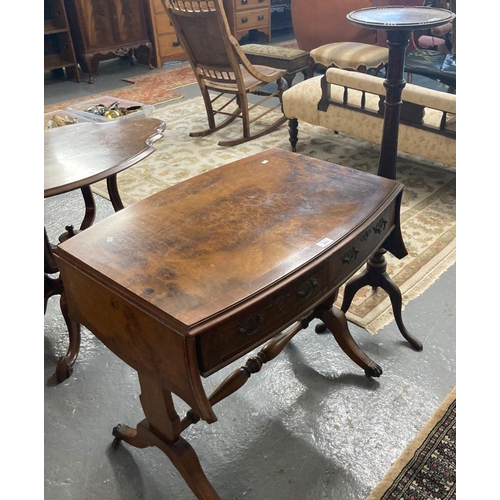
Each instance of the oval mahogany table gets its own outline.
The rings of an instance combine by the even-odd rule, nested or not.
[[[161,138],[166,126],[164,122],[155,118],[139,119],[128,118],[104,123],[80,123],[44,131],[44,199],[79,189],[82,193],[85,205],[85,215],[79,229],[81,231],[91,226],[95,218],[96,206],[90,186],[96,182],[106,180],[108,192],[115,212],[123,208],[117,185],[117,174],[150,155],[155,150],[152,144]],[[49,298],[54,295],[61,295],[60,305],[69,333],[69,344],[67,354],[59,359],[56,370],[56,379],[58,384],[69,377],[78,354],[80,345],[80,325],[71,320],[68,316],[63,284],[61,278],[49,276],[59,272],[51,250],[56,246],[49,242],[46,230],[44,230],[44,313]],[[73,226],[66,226],[67,232],[59,236],[59,241],[64,241],[79,231],[73,231]]]

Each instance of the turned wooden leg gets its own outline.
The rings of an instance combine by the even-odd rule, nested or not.
[[[313,311],[286,330],[278,334],[265,344],[263,348],[254,356],[248,359],[245,365],[235,370],[227,377],[223,381],[214,391],[209,398],[210,405],[213,406],[237,391],[248,381],[252,374],[258,373],[264,365],[278,356],[297,333],[306,328],[315,317]],[[190,425],[199,421],[200,417],[191,409],[181,423],[182,431]]]
[[[379,377],[382,373],[382,368],[369,358],[361,349],[354,340],[349,331],[347,321],[344,312],[334,306],[330,308],[326,306],[318,306],[315,310],[316,316],[321,319],[332,333],[335,339],[343,351],[359,366],[364,370],[367,376],[374,377]]]
[[[292,147],[292,151],[296,153],[296,145],[298,141],[298,120],[295,118],[289,120],[289,141]]]
[[[176,412],[171,392],[163,388],[154,381],[143,375],[139,374],[141,389],[141,402],[146,419],[139,423],[136,429],[120,424],[113,429],[114,440],[112,446],[117,447],[122,440],[135,447],[140,448],[155,446],[165,453],[179,472],[189,487],[199,500],[221,500],[219,496],[207,478],[202,468],[196,453],[191,446],[184,438],[180,437],[181,427],[180,419]]]

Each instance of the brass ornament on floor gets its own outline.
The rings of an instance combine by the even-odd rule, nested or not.
[[[119,101],[116,101],[111,104],[107,106],[103,104],[97,104],[90,107],[84,110],[85,112],[96,115],[101,116],[110,120],[119,118],[126,115],[133,113],[142,109],[142,105],[136,105],[125,107],[119,107]]]

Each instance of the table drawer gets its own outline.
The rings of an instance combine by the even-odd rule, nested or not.
[[[208,375],[233,360],[257,346],[283,329],[285,325],[289,324],[313,308],[328,291],[328,280],[327,263],[325,262],[318,267],[294,280],[279,291],[266,296],[262,299],[241,311],[230,316],[217,327],[197,336],[199,350],[200,370],[203,375]]]
[[[361,267],[362,263],[367,260],[374,251],[379,248],[387,237],[394,226],[395,208],[393,203],[383,211],[384,212],[352,241],[348,243],[333,256],[329,261],[330,265],[329,272],[330,276],[329,281],[329,287],[332,289],[338,288]]]
[[[155,14],[156,13],[166,13],[165,8],[164,8],[162,3],[161,0],[152,0],[152,2]]]
[[[246,9],[250,9],[261,8],[270,6],[270,0],[234,0],[234,7],[236,11],[240,11]]]
[[[269,23],[269,9],[259,9],[257,10],[253,10],[237,12],[235,18],[236,16],[235,30],[238,31],[242,30],[255,29],[261,27],[267,27]]]
[[[184,51],[178,40],[177,35],[174,33],[170,34],[159,35],[158,39],[159,49],[161,57],[169,55],[182,54],[184,53]]]
[[[157,14],[155,19],[156,23],[156,33],[160,35],[165,34],[175,33],[174,27],[172,25],[170,19],[165,12],[161,14]]]

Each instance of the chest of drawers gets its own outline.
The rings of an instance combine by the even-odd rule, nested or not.
[[[187,60],[187,57],[178,39],[167,13],[162,4],[161,0],[146,0],[147,23],[148,35],[153,44],[152,64],[156,67],[162,67],[165,62],[172,61]],[[140,61],[146,56],[143,52],[138,58]]]
[[[232,34],[238,41],[252,30],[257,30],[266,35],[269,44],[271,37],[271,21],[270,0],[224,0],[224,7]]]

